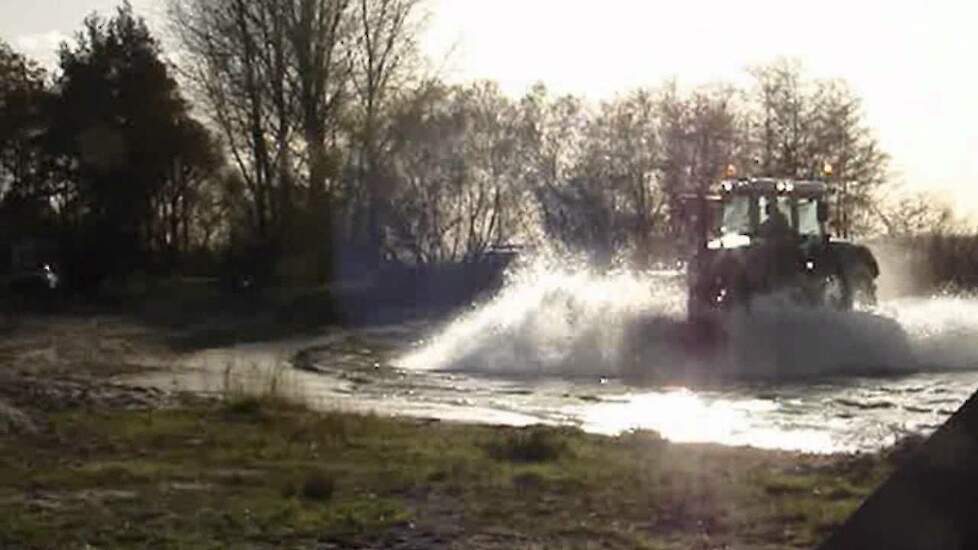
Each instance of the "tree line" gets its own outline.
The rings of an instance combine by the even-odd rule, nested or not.
[[[170,67],[163,61],[158,41],[127,4],[113,18],[88,17],[72,43],[61,45],[58,70],[50,77],[38,64],[0,43],[0,230],[8,246],[25,237],[54,243],[71,282],[78,287],[93,287],[106,278],[142,269],[173,265],[189,251],[217,246],[221,239],[219,220],[226,215],[226,197],[221,193],[224,159],[222,147],[205,125],[193,118]]]
[[[686,90],[673,82],[626,92],[604,102],[557,94],[538,84],[521,97],[509,97],[491,80],[452,85],[428,71],[418,46],[426,14],[420,0],[170,0],[168,10],[175,41],[170,61],[144,21],[125,3],[110,17],[90,16],[72,41],[62,45],[53,75],[4,44],[0,46],[0,207],[6,235],[26,232],[56,240],[75,281],[84,286],[137,270],[165,272],[183,268],[195,257],[221,258],[229,266],[267,270],[266,276],[313,281],[370,272],[390,263],[429,265],[477,261],[505,245],[548,246],[589,253],[596,261],[648,261],[675,233],[673,218],[680,194],[707,190],[734,164],[742,174],[818,178],[826,162],[834,166],[833,183],[846,185],[854,226],[865,229],[879,225],[878,192],[887,180],[888,159],[864,119],[859,97],[841,80],[810,79],[798,63],[785,59],[748,70],[749,85],[714,84]]]

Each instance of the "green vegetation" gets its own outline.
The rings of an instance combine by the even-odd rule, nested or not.
[[[882,456],[814,456],[705,445],[672,445],[653,433],[639,432],[612,438],[585,434],[572,428],[478,426],[309,410],[287,366],[254,373],[226,370],[220,401],[141,390],[105,382],[108,377],[140,366],[122,366],[128,349],[150,350],[158,334],[110,320],[79,325],[66,320],[43,327],[26,325],[0,349],[0,401],[30,418],[33,429],[0,433],[0,548],[312,548],[325,547],[586,548],[792,548],[811,547],[837,525],[913,450],[913,443]],[[18,353],[31,357],[31,373],[17,375]],[[57,342],[55,354],[33,354],[44,342]]]
[[[517,462],[544,462],[556,460],[562,455],[567,453],[568,446],[566,441],[559,432],[551,428],[535,427],[529,429],[510,432],[504,434],[489,441],[486,447],[488,454],[496,459]]]
[[[172,410],[136,411],[77,410],[53,414],[37,436],[0,437],[0,546],[39,548],[122,547],[186,548],[275,546],[302,547],[323,543],[387,546],[402,539],[433,546],[484,547],[583,547],[599,543],[614,548],[767,547],[809,547],[845,518],[893,467],[884,458],[819,457],[710,446],[671,444],[648,432],[610,438],[591,436],[568,428],[503,428],[400,420],[340,413],[316,413],[276,398],[240,394],[220,403],[189,404]]]

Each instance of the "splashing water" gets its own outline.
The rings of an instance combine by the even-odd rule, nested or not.
[[[509,376],[605,376],[675,380],[714,378],[789,378],[871,373],[906,373],[921,370],[973,369],[978,366],[978,300],[951,296],[888,301],[874,311],[840,312],[791,306],[773,300],[755,304],[750,313],[733,314],[722,322],[723,343],[699,341],[684,319],[685,286],[682,273],[666,271],[643,273],[624,271],[601,273],[585,269],[554,268],[548,265],[534,265],[515,274],[496,299],[454,320],[431,339],[396,361],[397,366],[418,370],[445,370]]]
[[[909,298],[883,303],[878,312],[892,319],[907,332],[918,370],[969,370],[978,368],[978,298],[971,296],[942,295],[928,298]]]
[[[454,320],[429,342],[423,342],[421,347],[396,361],[397,366],[410,369],[471,371],[511,375],[553,375],[562,376],[615,374],[624,357],[626,339],[632,327],[652,311],[665,318],[679,319],[683,313],[678,273],[667,272],[639,275],[626,271],[598,274],[589,270],[571,270],[539,264],[514,274],[496,299]]]
[[[233,358],[271,368],[301,349],[305,371],[295,371],[295,389],[312,405],[450,420],[521,425],[539,423],[576,425],[589,432],[615,434],[634,429],[650,429],[676,442],[703,442],[816,452],[875,451],[907,433],[926,434],[942,423],[978,386],[978,299],[962,295],[887,300],[877,310],[846,313],[790,307],[773,299],[756,304],[749,315],[733,315],[724,320],[721,340],[700,339],[685,321],[685,280],[680,272],[595,271],[572,264],[539,263],[515,270],[496,297],[432,332],[424,323],[385,326],[276,343],[246,345],[200,353],[198,368],[186,370],[180,388],[205,390],[221,387],[224,363]],[[176,373],[160,371],[132,383],[176,388]],[[404,354],[401,350],[423,332],[429,335]]]
[[[613,434],[632,429],[651,429],[674,441],[716,443],[819,452],[877,450],[907,433],[926,434],[942,423],[978,387],[978,298],[951,295],[887,300],[871,311],[840,312],[791,306],[772,298],[754,303],[750,312],[726,316],[721,327],[722,338],[701,340],[685,321],[685,281],[681,272],[600,272],[541,264],[518,270],[497,297],[452,321],[393,363],[422,376],[448,376],[467,402],[479,403],[488,409],[517,412],[545,422],[571,423],[593,432]]]

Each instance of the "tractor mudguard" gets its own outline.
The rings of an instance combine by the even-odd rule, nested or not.
[[[865,266],[874,279],[880,275],[880,269],[878,263],[874,256],[868,247],[849,242],[837,241],[833,241],[828,244],[827,252],[829,256],[833,258],[844,272],[851,272],[856,266],[861,265]]]

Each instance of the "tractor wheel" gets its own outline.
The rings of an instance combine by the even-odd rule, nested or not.
[[[722,267],[721,274],[713,291],[713,298],[721,310],[730,311],[739,308],[750,310],[751,295],[750,286],[747,277],[740,265],[734,262],[730,262]]]
[[[749,285],[740,267],[734,262],[727,262],[714,272],[708,281],[699,284],[690,288],[687,303],[687,312],[689,320],[698,320],[711,318],[720,312],[733,310],[741,307],[749,309],[750,296]]]
[[[827,275],[822,282],[822,304],[831,309],[843,311],[851,309],[852,303],[848,285],[840,272],[834,272]]]
[[[847,275],[846,286],[848,291],[850,306],[872,307],[877,304],[876,285],[874,278],[869,268],[861,263],[852,268]]]

